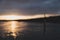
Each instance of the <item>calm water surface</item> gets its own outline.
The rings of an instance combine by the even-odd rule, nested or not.
[[[60,39],[59,35],[60,36],[60,24],[57,23],[46,23],[46,32],[45,32],[45,39],[43,37],[44,36],[43,34],[44,30],[43,29],[44,28],[44,23],[36,23],[36,22],[4,21],[4,22],[3,21],[0,21],[0,37],[1,39],[0,40],[2,40],[3,37],[3,40],[5,39],[5,40],[42,40],[43,39],[43,40],[55,40],[55,39]],[[12,37],[14,37],[12,38]],[[15,38],[13,39],[13,38]]]
[[[13,36],[14,38],[19,37],[21,37],[19,39],[22,37],[24,39],[23,37],[29,38],[28,39],[33,37],[34,36],[38,36],[38,37],[41,36],[40,34],[42,34],[40,32],[42,28],[42,24],[38,23],[36,23],[30,22],[32,23],[28,22],[24,22],[14,21],[7,21],[3,22],[4,21],[0,22],[0,33],[1,35],[0,36],[5,37],[9,36]],[[40,27],[41,25],[41,29]],[[37,35],[39,34],[39,36]],[[39,32],[39,33],[38,33],[38,32]]]

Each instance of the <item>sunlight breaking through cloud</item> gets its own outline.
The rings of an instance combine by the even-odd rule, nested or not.
[[[29,16],[17,15],[2,15],[0,16],[0,20],[15,20],[26,19],[30,19],[39,18],[43,18],[45,16],[42,14],[40,15],[35,15]],[[52,14],[54,15],[50,14],[46,14],[46,17],[53,16],[58,16],[56,15]]]

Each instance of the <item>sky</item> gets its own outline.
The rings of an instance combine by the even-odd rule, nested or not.
[[[55,14],[53,15],[57,14],[56,15],[58,14],[59,16],[60,12],[60,0],[0,0],[0,15],[5,15],[9,14],[7,15],[11,14],[22,15],[38,15],[46,13],[47,14]]]

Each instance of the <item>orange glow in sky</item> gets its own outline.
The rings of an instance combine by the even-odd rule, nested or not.
[[[0,20],[13,20],[24,19],[30,19],[37,18],[41,18],[45,16],[43,15],[38,15],[28,16],[24,16],[20,15],[22,16],[18,15],[20,16],[16,15],[1,15],[0,18]],[[46,17],[49,17],[50,15],[46,15]],[[51,15],[51,16],[52,16],[53,15]]]
[[[40,15],[28,16],[23,16],[11,15],[2,15],[1,17],[0,15],[0,20],[13,20],[24,19],[29,19],[36,18],[43,17],[43,15],[40,16]]]

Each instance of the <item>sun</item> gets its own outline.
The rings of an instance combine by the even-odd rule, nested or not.
[[[7,19],[5,20],[17,20],[19,17],[20,19],[20,17],[12,15],[10,16],[3,16]]]
[[[4,16],[0,16],[0,20],[15,20],[22,19],[22,16],[12,15],[6,15]]]

